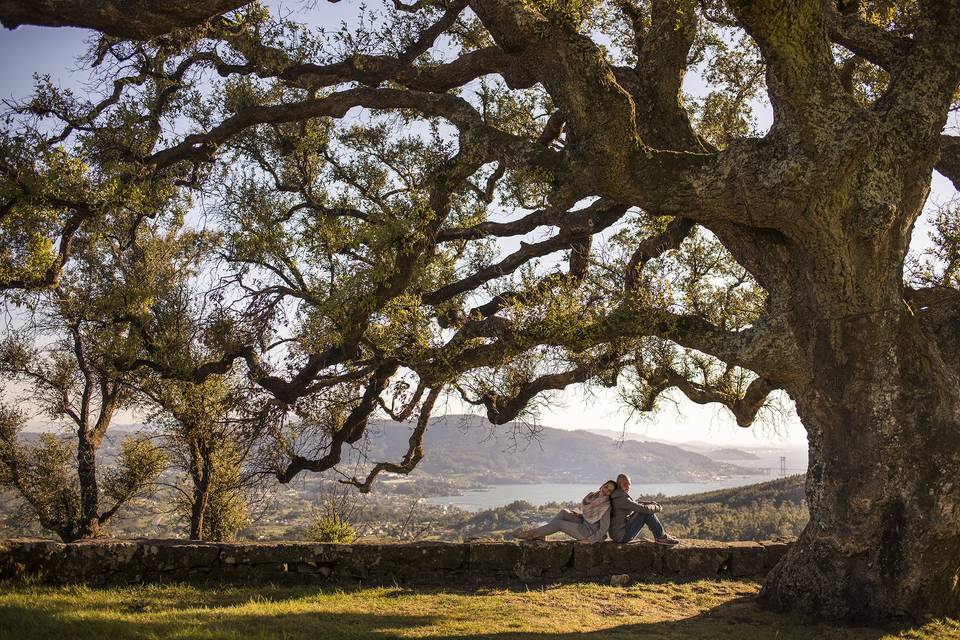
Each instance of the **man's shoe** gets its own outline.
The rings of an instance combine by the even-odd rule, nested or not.
[[[655,539],[655,543],[663,545],[672,546],[677,545],[680,541],[676,538],[668,534],[664,534],[664,535]]]

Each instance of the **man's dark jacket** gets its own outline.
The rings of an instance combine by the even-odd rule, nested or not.
[[[655,506],[634,501],[628,494],[618,487],[611,495],[611,516],[609,532],[611,539],[616,542],[620,542],[623,538],[626,532],[627,521],[632,514],[636,512],[647,514],[656,513],[658,510]]]

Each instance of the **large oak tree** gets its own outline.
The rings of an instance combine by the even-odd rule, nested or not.
[[[453,389],[501,425],[532,409],[544,394],[578,383],[619,385],[634,407],[653,410],[664,391],[676,388],[697,403],[723,403],[743,426],[751,425],[773,391],[792,397],[810,440],[809,525],[763,587],[765,601],[833,617],[956,614],[960,604],[960,304],[957,213],[946,208],[937,219],[933,261],[908,259],[912,232],[928,197],[933,169],[960,183],[960,139],[943,132],[960,84],[960,2],[611,0],[421,0],[329,35],[272,18],[256,4],[144,43],[103,39],[92,54],[108,85],[105,99],[88,102],[46,86],[18,110],[5,138],[0,191],[0,231],[7,242],[0,277],[11,292],[52,285],[69,263],[71,241],[122,193],[153,193],[158,184],[211,198],[221,239],[217,304],[209,305],[205,349],[217,356],[198,366],[184,366],[158,307],[119,317],[143,338],[140,357],[123,365],[195,382],[226,371],[239,359],[277,406],[301,419],[278,426],[276,472],[281,481],[339,464],[345,447],[361,441],[371,415],[419,416],[403,461],[379,463],[354,483],[366,491],[379,471],[409,472],[421,457],[426,419],[443,391]],[[58,188],[55,148],[87,162],[82,191]],[[773,125],[760,136],[749,125],[754,97],[765,92],[773,111]],[[697,101],[683,100],[683,76],[693,67],[715,88]],[[45,238],[21,232],[34,219]],[[111,26],[116,36],[149,34]],[[212,17],[230,3],[209,3]]]

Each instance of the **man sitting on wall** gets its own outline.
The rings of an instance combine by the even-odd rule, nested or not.
[[[655,514],[663,510],[658,502],[636,502],[628,495],[631,485],[630,478],[625,474],[621,473],[616,479],[617,487],[611,495],[611,510],[609,534],[613,542],[628,543],[637,536],[644,525],[648,526],[653,534],[657,543],[665,545],[678,545],[678,539],[666,533],[662,524]]]

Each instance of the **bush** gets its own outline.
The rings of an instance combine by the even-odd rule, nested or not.
[[[246,492],[228,487],[217,486],[211,492],[204,517],[203,524],[203,540],[220,542],[235,540],[239,532],[250,524],[250,500]]]
[[[532,503],[524,500],[517,500],[512,502],[504,507],[505,510],[518,514],[537,509]]]
[[[348,522],[338,515],[315,514],[312,521],[308,526],[306,530],[307,539],[328,543],[351,544],[357,537],[356,531]]]

